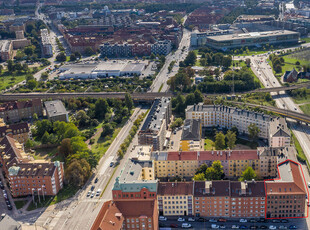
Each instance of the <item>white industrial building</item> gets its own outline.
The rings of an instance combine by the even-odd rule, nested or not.
[[[59,76],[59,80],[72,79],[93,79],[109,77],[132,76],[139,76],[145,68],[147,62],[122,62],[118,61],[116,62],[103,62],[91,64],[82,64],[82,63],[70,65],[64,65],[59,69],[63,72]]]

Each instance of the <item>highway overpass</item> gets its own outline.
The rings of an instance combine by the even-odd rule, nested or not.
[[[230,103],[234,104],[243,105],[254,108],[259,108],[264,110],[273,112],[280,115],[284,117],[290,118],[303,123],[310,124],[310,116],[298,112],[290,111],[292,110],[281,109],[276,107],[266,106],[254,104],[240,102],[230,101]]]

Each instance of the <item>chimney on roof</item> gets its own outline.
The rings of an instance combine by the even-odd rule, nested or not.
[[[241,182],[241,195],[246,195],[246,190],[248,186],[246,179],[244,182]]]
[[[206,194],[210,194],[212,186],[212,181],[205,181],[205,186],[204,193]]]

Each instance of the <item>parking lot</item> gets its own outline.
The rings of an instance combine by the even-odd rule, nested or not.
[[[202,219],[195,218],[194,217],[195,221],[188,221],[188,217],[184,217],[185,221],[178,221],[176,217],[171,217],[164,221],[159,221],[160,229],[165,229],[169,228],[178,229],[185,229],[181,227],[183,223],[188,223],[191,225],[191,229],[250,229],[300,229],[304,230],[308,229],[307,222],[306,224],[306,219],[294,219],[276,220],[246,219],[247,222],[242,222],[238,219],[225,219],[224,218],[225,222],[221,222],[217,219],[213,220],[215,222],[210,222],[210,218],[203,222]]]

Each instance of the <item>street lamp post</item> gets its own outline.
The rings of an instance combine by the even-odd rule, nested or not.
[[[37,191],[38,191],[38,195],[39,203],[41,203],[40,200],[39,190],[41,190],[41,188],[38,188]]]
[[[34,195],[33,192],[34,188],[32,188],[31,192],[32,190],[32,195],[33,203],[35,203],[34,199]]]
[[[45,199],[44,188],[43,190],[44,186],[43,184],[42,187],[42,191],[44,201]]]

